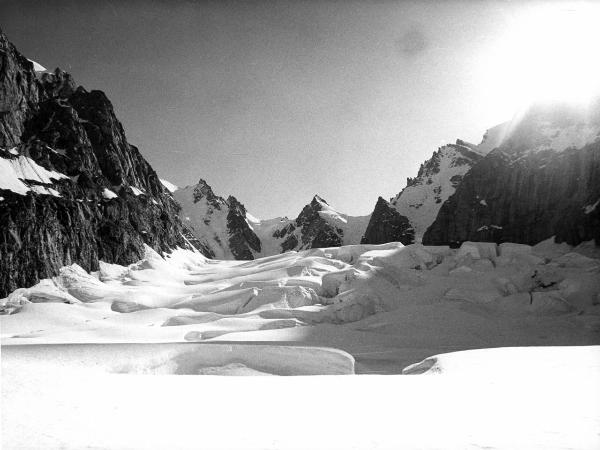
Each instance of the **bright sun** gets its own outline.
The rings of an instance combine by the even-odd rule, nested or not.
[[[561,101],[585,103],[600,94],[600,4],[581,3],[570,2],[560,4],[554,3],[543,5],[537,4],[526,10],[525,14],[519,15],[507,28],[506,33],[490,55],[490,67],[484,69],[487,73],[487,82],[497,89],[496,94],[505,101],[521,107],[536,101]]]

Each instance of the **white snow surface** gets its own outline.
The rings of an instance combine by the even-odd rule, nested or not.
[[[598,448],[600,420],[600,349],[598,345],[600,329],[600,262],[590,242],[576,248],[547,241],[536,246],[466,242],[461,249],[397,244],[347,246],[287,253],[251,261],[216,261],[182,249],[162,257],[147,247],[144,260],[126,267],[102,263],[98,272],[88,273],[76,265],[64,267],[58,276],[26,289],[19,289],[0,302],[6,315],[0,316],[3,411],[2,448],[279,448],[415,448],[430,449],[497,448],[501,449]],[[217,375],[399,374],[403,372],[422,376],[355,377],[226,377]],[[318,423],[307,434],[302,425],[306,420]]]
[[[45,72],[48,70],[40,64],[33,60],[29,59],[28,59],[33,65],[35,73],[36,72]]]
[[[179,189],[180,188],[167,180],[163,179],[159,179],[161,183],[168,191],[172,193]]]
[[[135,196],[144,195],[145,193],[144,191],[134,186],[130,186],[130,188]]]
[[[68,178],[67,176],[59,172],[47,170],[28,157],[21,155],[15,158],[0,158],[0,189],[7,189],[21,195],[26,195],[29,191],[33,191],[37,193],[51,195],[58,195],[56,190],[34,185],[31,187],[27,181],[33,181],[48,184],[52,184],[54,180]]]
[[[261,220],[247,213],[246,218],[249,225],[260,240],[261,242],[261,253],[254,252],[254,257],[262,257],[280,254],[282,250],[281,245],[287,237],[275,238],[273,234],[288,225],[295,223],[295,221],[286,217],[279,217],[271,219],[267,219]]]
[[[111,190],[107,188],[104,188],[103,193],[104,194],[102,194],[104,198],[109,200],[115,198],[119,197],[118,196],[116,193]]]
[[[404,366],[435,353],[492,346],[570,344],[588,344],[597,339],[600,328],[600,311],[597,304],[600,291],[600,260],[589,252],[587,257],[573,248],[545,243],[538,248],[521,245],[466,242],[459,250],[415,244],[405,247],[398,243],[350,246],[294,252],[248,261],[210,260],[197,253],[179,249],[163,258],[148,247],[144,260],[126,267],[102,263],[98,272],[88,274],[77,265],[65,266],[56,278],[44,280],[34,287],[19,289],[0,302],[3,312],[13,314],[0,316],[2,344],[153,342],[257,341],[293,341],[341,348],[356,356],[360,372],[399,373]],[[369,349],[383,346],[389,350],[389,355],[374,360]]]

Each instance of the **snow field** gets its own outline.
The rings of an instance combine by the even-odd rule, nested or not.
[[[274,342],[339,348],[356,357],[358,373],[400,373],[404,367],[433,354],[475,348],[532,345],[586,345],[600,343],[600,261],[571,248],[546,242],[534,247],[513,244],[466,243],[459,249],[393,243],[381,245],[358,245],[287,253],[251,261],[212,261],[197,253],[179,250],[163,257],[148,248],[144,260],[126,267],[102,263],[99,271],[89,274],[76,265],[64,267],[58,276],[27,289],[18,289],[0,303],[4,316],[0,316],[2,344],[213,342]]]
[[[91,274],[74,265],[63,268],[59,276],[27,289],[19,289],[0,302],[4,315],[0,316],[2,355],[3,448],[276,449],[393,449],[400,448],[443,449],[487,448],[506,449],[594,449],[600,447],[600,338],[600,266],[596,248],[587,244],[573,248],[548,241],[534,247],[511,244],[465,243],[461,249],[392,243],[378,246],[361,245],[288,253],[247,262],[209,260],[197,253],[179,250],[163,257],[148,248],[144,260],[126,267],[102,263],[99,271]],[[432,376],[268,377],[262,375],[397,374],[428,374]]]

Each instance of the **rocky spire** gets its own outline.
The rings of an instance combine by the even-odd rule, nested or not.
[[[380,244],[397,241],[405,245],[414,242],[414,230],[407,217],[403,216],[385,200],[381,197],[379,197],[364,235],[361,241],[362,244]]]

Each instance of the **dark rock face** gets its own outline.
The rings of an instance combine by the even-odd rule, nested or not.
[[[381,197],[379,197],[362,240],[360,244],[380,244],[397,241],[407,245],[414,242],[414,230],[407,218],[403,216],[385,200]]]
[[[0,29],[0,147],[5,148],[16,146],[20,141],[26,119],[30,116],[32,111],[38,103],[40,94],[39,83],[33,70],[33,64],[17,51]]]
[[[211,186],[203,179],[200,179],[194,188],[193,195],[193,202],[196,203],[200,202],[202,199],[206,199],[207,204],[214,210],[221,210],[226,204],[225,200],[221,197],[217,196],[213,191]]]
[[[560,108],[534,108],[523,118],[506,142],[478,162],[464,177],[454,194],[443,205],[436,219],[426,232],[423,239],[424,244],[444,244],[457,245],[466,240],[476,241],[513,242],[532,245],[556,235],[556,241],[575,245],[593,238],[600,245],[600,207],[594,207],[600,199],[600,141],[596,139],[579,148],[573,147],[555,149],[555,139],[562,134],[572,133],[575,142],[586,131],[585,127],[600,124],[598,110],[585,118],[579,117],[578,113]]]
[[[19,53],[0,31],[0,156],[6,165],[31,162],[62,176],[48,183],[33,179],[21,178],[28,192],[18,193],[0,184],[0,287],[0,298],[16,288],[30,286],[40,279],[54,276],[61,266],[76,263],[86,270],[97,270],[99,259],[110,263],[129,264],[143,257],[145,243],[159,252],[190,245],[177,214],[179,207],[161,184],[156,173],[135,147],[127,142],[122,126],[115,116],[111,103],[102,92],[76,88],[71,76],[57,69],[53,74],[36,75],[31,63]]]
[[[227,202],[229,209],[227,217],[227,227],[229,231],[229,245],[234,258],[240,260],[250,260],[254,259],[251,249],[257,252],[261,252],[261,243],[259,239],[249,226],[246,220],[246,208],[234,197],[229,195]]]
[[[319,213],[327,202],[319,196],[315,195],[310,204],[305,206],[295,221],[295,227],[287,227],[289,235],[282,244],[282,251],[286,251],[294,249],[299,245],[298,249],[337,247],[342,245],[342,240],[343,230],[333,226],[322,217]],[[293,233],[295,229],[300,229],[300,243]]]

